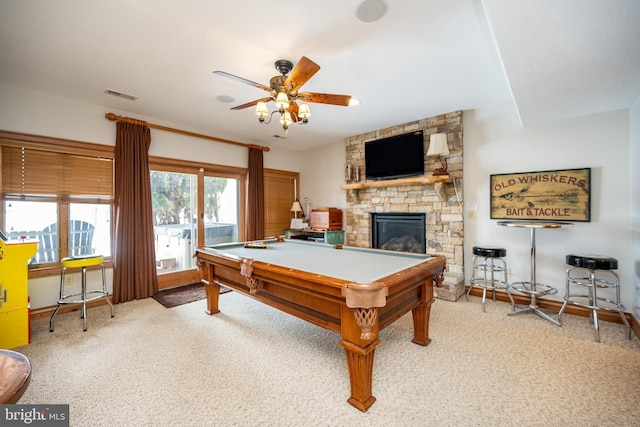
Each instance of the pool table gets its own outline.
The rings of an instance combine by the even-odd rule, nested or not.
[[[295,240],[265,240],[263,248],[247,248],[243,242],[196,248],[196,254],[207,296],[207,314],[219,313],[218,307],[220,284],[248,295],[280,310],[340,334],[340,344],[345,350],[350,378],[351,395],[347,402],[365,412],[375,401],[372,391],[372,374],[375,348],[380,344],[379,331],[412,310],[414,331],[413,343],[425,346],[431,342],[428,333],[430,309],[433,299],[434,281],[442,282],[445,265],[445,257],[353,247]]]

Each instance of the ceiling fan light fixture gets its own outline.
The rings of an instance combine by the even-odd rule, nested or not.
[[[269,112],[266,103],[262,101],[261,101],[257,103],[255,113],[259,118],[262,122],[269,114]]]
[[[286,111],[281,115],[280,120],[280,122],[285,130],[293,123],[293,121],[289,112],[287,111]]]
[[[283,110],[289,108],[290,104],[288,95],[284,92],[279,92],[277,96],[275,101],[275,105],[278,110]]]
[[[298,117],[304,121],[306,123],[311,115],[310,107],[305,103],[301,103],[299,107],[298,113]]]

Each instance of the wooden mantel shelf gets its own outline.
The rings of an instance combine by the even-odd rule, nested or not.
[[[452,182],[450,175],[437,175],[433,176],[426,176],[385,180],[353,183],[340,185],[342,190],[356,190],[368,188],[413,185],[418,185],[438,183],[448,183]]]

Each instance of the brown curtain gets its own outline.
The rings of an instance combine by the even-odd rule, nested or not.
[[[263,158],[263,150],[259,147],[249,147],[248,170],[248,190],[247,223],[246,240],[258,240],[264,238],[264,181]]]
[[[156,273],[153,224],[148,152],[151,141],[150,130],[146,123],[130,119],[116,124],[117,128],[115,154],[114,194],[115,216],[115,237],[113,291],[113,301],[117,303],[146,298],[158,292],[158,283]]]

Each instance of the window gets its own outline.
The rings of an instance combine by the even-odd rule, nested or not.
[[[239,210],[240,206],[239,191],[239,180],[235,179],[209,176],[204,176],[204,225],[205,229],[204,240],[204,245],[211,245],[239,241]]]
[[[4,204],[4,215],[5,221],[3,227],[10,242],[24,240],[35,241],[39,241],[38,251],[30,263],[40,264],[47,262],[57,262],[59,259],[59,251],[57,226],[51,229],[51,224],[57,224],[58,212],[58,207],[57,203],[51,202],[38,202],[6,201]],[[51,244],[46,246],[42,243],[45,241]]]
[[[113,181],[113,148],[94,144],[38,137],[31,140],[25,135],[23,140],[10,139],[0,139],[0,151],[2,170],[2,209],[0,225],[12,242],[24,239],[39,241],[38,251],[31,262],[32,269],[44,264],[57,263],[66,256],[96,254],[111,257]]]
[[[68,255],[99,254],[109,258],[112,255],[111,246],[111,206],[103,204],[73,203],[69,205],[69,232]]]

